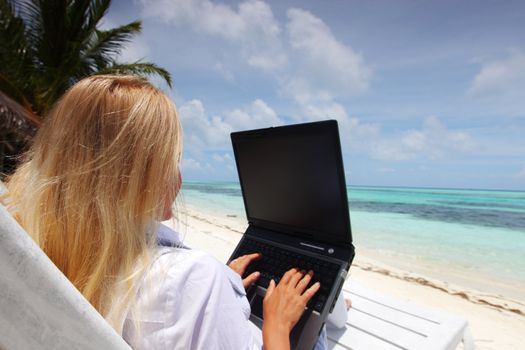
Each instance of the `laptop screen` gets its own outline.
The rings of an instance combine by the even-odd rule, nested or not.
[[[344,175],[338,130],[336,120],[233,133],[232,140],[248,220],[255,225],[292,234],[302,235],[318,241],[347,243],[351,242],[350,224]]]

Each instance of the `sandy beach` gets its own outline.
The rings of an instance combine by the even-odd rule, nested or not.
[[[410,303],[461,316],[468,320],[477,349],[520,349],[525,343],[525,303],[500,296],[466,288],[410,271],[399,268],[373,258],[374,252],[356,247],[357,254],[350,270],[349,281],[355,281],[363,286]],[[184,205],[177,208],[179,214],[176,222],[165,222],[180,232],[186,244],[193,248],[205,251],[222,261],[226,261],[234,249],[246,227],[246,223],[234,216],[226,216],[196,208],[189,205]]]

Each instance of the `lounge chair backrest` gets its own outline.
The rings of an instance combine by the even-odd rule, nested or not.
[[[130,349],[126,342],[115,332],[103,318],[70,282],[11,216],[4,207],[0,204],[0,349],[7,350],[42,349],[95,350]]]

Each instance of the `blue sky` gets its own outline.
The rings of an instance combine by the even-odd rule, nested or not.
[[[173,90],[156,81],[174,100],[181,116],[184,132],[183,177],[188,180],[237,180],[228,134],[232,131],[325,119],[337,119],[340,127],[347,184],[356,185],[480,188],[525,190],[525,4],[521,1],[431,1],[397,0],[358,1],[286,1],[151,0],[129,1],[114,1],[102,27],[110,27],[138,19],[143,20],[143,33],[127,46],[120,56],[123,61],[150,60],[170,70],[174,80]]]

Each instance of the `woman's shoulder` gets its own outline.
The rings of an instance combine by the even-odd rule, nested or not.
[[[172,270],[178,271],[186,269],[198,270],[201,269],[216,269],[224,265],[214,257],[207,253],[199,250],[194,249],[170,247],[158,247],[154,255],[154,260],[152,264],[152,268],[159,267],[168,268]]]
[[[156,249],[153,255],[153,261],[151,265],[150,270],[154,272],[161,271],[176,275],[185,274],[189,272],[195,273],[204,270],[209,273],[220,274],[223,270],[224,265],[215,258],[205,252],[188,248],[180,238],[180,234],[164,224],[159,224],[157,231],[157,241],[159,245]]]
[[[158,249],[153,262],[148,272],[149,275],[157,275],[163,279],[167,279],[168,284],[172,284],[177,281],[184,282],[186,288],[193,283],[197,283],[202,286],[213,285],[219,280],[229,281],[234,283],[238,282],[231,274],[228,267],[212,256],[202,251],[192,249],[163,247]]]

